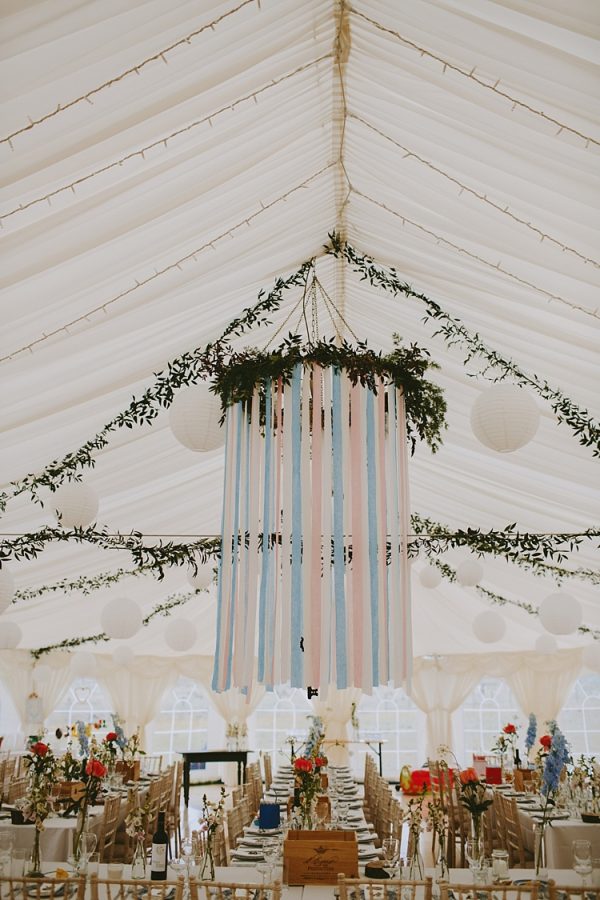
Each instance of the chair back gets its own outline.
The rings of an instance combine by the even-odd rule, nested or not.
[[[152,900],[182,900],[185,881],[183,875],[178,876],[176,881],[162,881],[122,879],[116,880],[98,878],[97,874],[92,874],[89,879],[90,889],[90,900],[131,900],[131,897],[152,897]],[[76,900],[83,900],[83,896]],[[190,879],[191,883],[195,879]]]
[[[48,876],[31,878],[6,876],[2,875],[0,879],[0,896],[5,900],[52,900],[64,897],[65,893],[65,879],[59,879]],[[85,890],[85,876],[68,879],[69,891],[69,900],[84,900]]]
[[[118,795],[109,795],[105,799],[101,828],[98,843],[98,850],[100,861],[104,863],[108,863],[112,862],[116,834],[119,821],[119,816],[121,804],[121,797]]]
[[[339,900],[398,900],[398,896],[405,900],[432,900],[432,878],[428,877],[420,881],[408,881],[400,879],[391,879],[387,880],[363,878],[348,878],[341,873],[338,877]]]
[[[441,883],[440,888],[440,900],[473,900],[474,895],[480,900],[537,900],[539,884],[536,880],[517,885],[513,883],[506,884],[478,885],[475,892],[473,884]]]
[[[249,883],[242,883],[236,884],[227,882],[213,881],[199,883],[195,885],[197,893],[195,897],[191,891],[190,900],[281,900],[281,882],[276,882],[265,884]]]

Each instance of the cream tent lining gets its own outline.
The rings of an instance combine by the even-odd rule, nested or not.
[[[204,117],[207,123],[3,221],[0,357],[58,329],[58,334],[0,365],[3,393],[0,475],[4,485],[81,445],[142,390],[170,358],[212,339],[278,275],[289,272],[320,249],[332,227],[340,226],[339,85],[333,50],[339,7],[328,0],[260,0],[241,9],[159,61],[66,111],[0,145],[3,180],[0,214],[66,185]],[[349,241],[398,271],[500,351],[560,388],[598,419],[598,319],[506,276],[502,269],[589,312],[597,312],[598,270],[465,191],[363,124],[359,119],[586,257],[594,257],[598,202],[597,145],[553,125],[488,88],[492,85],[598,141],[600,133],[592,99],[597,91],[598,25],[595,3],[534,5],[524,0],[492,3],[417,0],[400,8],[393,0],[364,0],[349,12],[351,48],[344,70],[347,111],[343,163],[352,187],[342,217]],[[515,520],[523,531],[577,531],[594,524],[600,503],[596,462],[540,400],[543,420],[534,443],[502,458],[478,445],[469,428],[469,410],[482,382],[469,378],[459,350],[449,350],[424,327],[416,300],[394,301],[323,259],[318,276],[343,307],[352,330],[387,351],[394,331],[431,348],[449,404],[449,431],[437,457],[420,447],[410,466],[412,509],[455,527],[500,528]],[[233,4],[209,2],[47,3],[5,3],[2,10],[3,135],[90,89],[231,9]],[[138,529],[149,534],[205,534],[219,531],[222,453],[193,454],[175,443],[163,412],[154,426],[116,434],[85,477],[101,496],[99,521],[113,530]],[[444,583],[431,592],[414,578],[416,656],[531,650],[541,629],[536,620],[515,609],[501,609],[509,625],[504,641],[490,648],[476,642],[469,623],[486,605],[473,591]],[[24,627],[23,648],[97,632],[101,607],[112,596],[132,596],[148,611],[168,594],[187,587],[183,571],[169,571],[165,580],[131,579],[89,595],[49,596],[21,603],[6,615]],[[126,564],[126,555],[61,544],[12,569],[22,589]],[[555,587],[499,560],[485,560],[485,587],[537,605]],[[20,496],[12,502],[0,525],[2,532],[29,532],[52,520],[49,513]],[[215,598],[203,595],[180,610],[200,626],[195,652],[211,654]],[[64,332],[59,329],[204,245],[198,254]],[[583,602],[585,623],[600,628],[597,587],[574,581],[567,588]],[[131,642],[139,654],[168,654],[158,619]],[[415,51],[369,18],[481,79],[485,86]],[[597,552],[590,542],[570,563],[598,567]],[[290,309],[288,305],[255,338],[263,346]],[[303,69],[246,102],[236,101],[299,68]],[[562,648],[582,646],[581,636],[559,639]],[[112,643],[95,648],[109,654]]]

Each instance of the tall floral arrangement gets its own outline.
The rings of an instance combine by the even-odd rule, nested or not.
[[[200,831],[204,839],[204,856],[201,864],[200,875],[201,880],[209,879],[214,880],[215,874],[213,844],[215,835],[223,820],[226,796],[225,788],[221,787],[220,799],[216,803],[208,801],[206,793],[203,797],[202,816],[199,821],[200,827]]]
[[[326,761],[318,756],[311,758],[303,756],[293,760],[294,782],[294,807],[299,810],[301,827],[310,830],[313,826],[313,816],[317,796],[321,789],[321,781],[318,769]]]
[[[426,789],[424,785],[423,791],[419,796],[411,798],[408,804],[404,819],[408,824],[409,831],[408,846],[408,857],[409,877],[411,880],[416,879],[422,879],[424,876],[424,864],[420,849],[420,840],[423,823],[423,807]]]
[[[556,723],[553,723],[553,731],[547,753],[544,760],[541,788],[540,792],[544,798],[541,821],[535,848],[535,860],[536,872],[539,876],[540,869],[545,867],[544,838],[544,831],[550,817],[550,813],[555,804],[560,785],[561,775],[565,766],[571,758],[569,748],[564,735]]]
[[[94,756],[90,756],[85,766],[83,779],[85,786],[82,796],[76,803],[78,817],[73,846],[73,853],[75,860],[79,860],[79,852],[81,836],[87,829],[87,819],[89,808],[96,803],[103,781],[107,774],[107,768],[103,762]]]
[[[528,727],[525,740],[525,747],[527,755],[529,754],[535,744],[537,735],[537,720],[534,713],[530,713],[528,723]]]
[[[493,747],[491,749],[500,753],[502,758],[509,752],[513,758],[518,737],[518,729],[515,724],[509,722],[503,727],[502,731]]]
[[[486,786],[479,778],[474,768],[470,767],[460,772],[458,784],[459,798],[461,803],[467,810],[471,817],[473,839],[480,841],[482,837],[482,817],[486,809],[492,805],[493,800],[490,796]]]
[[[31,859],[31,870],[29,874],[36,875],[41,875],[40,842],[40,835],[45,826],[45,820],[53,809],[52,792],[56,781],[57,761],[49,745],[42,741],[37,740],[30,745],[28,754],[25,758],[25,764],[27,768],[28,780],[27,799],[22,811],[25,818],[34,822],[35,826],[34,841]]]
[[[440,798],[435,797],[430,801],[427,814],[429,826],[433,832],[434,838],[434,846],[436,841],[438,850],[437,857],[437,864],[441,870],[440,875],[442,879],[448,879],[447,850],[447,841],[449,825],[449,818],[447,813]]]

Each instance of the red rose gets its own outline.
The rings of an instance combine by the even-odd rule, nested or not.
[[[460,772],[460,780],[463,785],[471,783],[479,783],[479,778],[474,768],[470,767]]]
[[[323,756],[319,756],[315,757],[314,762],[315,767],[322,767],[327,765],[327,758]]]
[[[48,745],[42,742],[37,742],[32,744],[30,748],[31,752],[38,756],[43,757],[48,753],[49,749]]]
[[[313,764],[311,760],[303,757],[299,757],[294,760],[294,767],[295,771],[300,772],[311,772],[313,768]]]
[[[543,735],[540,739],[540,743],[544,749],[549,750],[550,750],[552,742],[552,737],[549,735]]]
[[[507,734],[516,734],[516,728],[514,724],[510,723],[509,723],[503,728],[503,732]]]
[[[87,763],[85,771],[88,776],[99,778],[103,778],[107,774],[107,770],[105,766],[98,760],[94,758],[90,758]]]
[[[117,740],[117,734],[114,732],[108,732],[105,738],[105,742],[113,742]]]

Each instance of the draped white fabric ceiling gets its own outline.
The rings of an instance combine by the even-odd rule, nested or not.
[[[257,291],[320,251],[333,227],[461,319],[485,341],[598,416],[598,264],[585,259],[597,256],[599,123],[597,102],[600,18],[595,0],[502,0],[354,0],[347,10],[350,40],[335,57],[339,4],[333,0],[264,0],[240,3],[205,0],[4,0],[1,9],[2,135],[20,132],[0,145],[2,230],[1,321],[2,432],[0,478],[5,486],[81,445],[143,390],[169,360],[218,336],[228,322],[256,300]],[[479,445],[469,427],[469,411],[483,381],[470,378],[460,349],[449,350],[423,321],[419,302],[380,294],[329,258],[318,263],[319,276],[357,334],[375,348],[391,349],[393,332],[427,347],[442,367],[435,377],[447,392],[449,430],[437,456],[420,446],[410,464],[412,509],[453,527],[500,528],[511,522],[533,532],[579,531],[595,523],[600,505],[598,464],[539,397],[542,421],[535,441],[516,453],[500,456]],[[85,478],[101,495],[99,523],[115,531],[163,535],[214,534],[219,528],[223,451],[195,455],[175,442],[164,411],[153,426],[119,431]],[[98,632],[101,607],[113,596],[135,597],[147,612],[172,591],[189,589],[184,570],[171,569],[162,583],[143,576],[91,594],[55,594],[20,602],[3,616],[22,625],[24,648]],[[447,584],[426,591],[414,577],[415,654],[488,652],[472,633],[471,620],[488,605],[475,591]],[[50,546],[34,561],[11,565],[20,589],[131,565],[128,554],[62,544]],[[485,586],[512,599],[538,604],[556,586],[501,561],[485,560]],[[54,521],[49,512],[22,495],[11,502],[1,524],[3,534],[29,532]],[[508,634],[493,650],[532,650],[541,624],[515,607],[504,607]],[[215,597],[204,594],[179,611],[200,626],[194,653],[212,652]],[[166,619],[157,618],[130,643],[139,653],[168,654],[162,633]],[[600,628],[598,587],[572,580],[567,588],[581,600],[586,624]],[[241,342],[263,346],[291,309],[292,294],[271,327]],[[588,542],[570,565],[598,566],[595,546]],[[23,131],[29,123],[90,92],[92,96]],[[560,646],[581,646],[585,638],[561,638]],[[94,89],[138,65],[135,71],[101,90]]]

